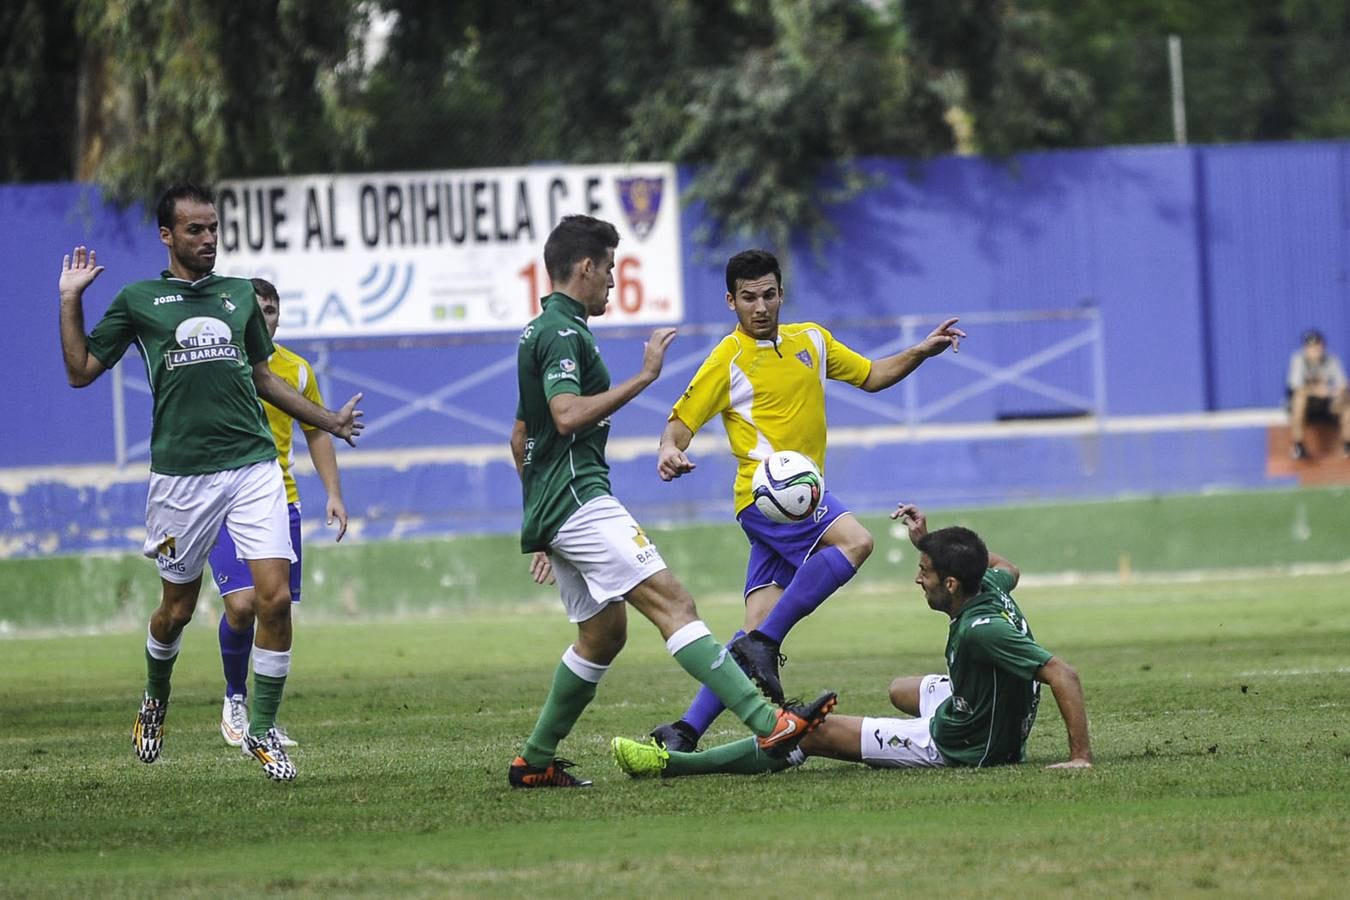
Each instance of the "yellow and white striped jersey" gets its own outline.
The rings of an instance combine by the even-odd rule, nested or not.
[[[669,418],[677,418],[694,432],[720,412],[732,451],[739,463],[733,490],[736,513],[751,504],[751,480],[756,464],[775,450],[795,450],[808,456],[825,472],[826,434],[824,383],[826,377],[860,386],[870,374],[871,361],[835,339],[827,329],[813,322],[779,325],[778,341],[756,340],[738,327],[713,349],[675,405]]]
[[[275,351],[268,361],[270,370],[316,405],[324,405],[312,366],[307,360],[279,344],[275,344]],[[278,458],[283,474],[288,503],[299,503],[298,490],[292,473],[293,457],[293,427],[295,423],[291,416],[265,401],[261,401],[267,418],[278,453]],[[314,430],[311,426],[300,423],[305,432]]]

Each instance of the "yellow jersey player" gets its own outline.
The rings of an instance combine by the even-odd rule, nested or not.
[[[712,350],[671,412],[658,451],[658,475],[667,482],[695,470],[686,453],[695,432],[715,415],[720,415],[738,467],[733,488],[736,516],[751,545],[744,591],[746,607],[745,627],[728,646],[732,656],[774,702],[781,703],[784,696],[778,674],[780,644],[792,627],[850,579],[871,553],[874,539],[832,492],[825,491],[814,514],[804,521],[781,525],[766,518],[752,502],[751,483],[756,465],[774,451],[791,450],[806,454],[824,473],[826,451],[825,380],[834,378],[873,393],[891,387],[915,370],[926,359],[957,347],[964,334],[949,318],[917,344],[891,356],[872,361],[849,348],[818,323],[779,324],[779,314],[784,298],[780,265],[772,253],[750,249],[731,257],[726,267],[726,305],[737,317],[737,327]],[[700,736],[722,710],[716,696],[701,690],[680,720],[657,727],[651,735],[671,750],[693,750]]]

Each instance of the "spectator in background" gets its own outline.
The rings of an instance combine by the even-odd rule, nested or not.
[[[1339,422],[1343,456],[1350,457],[1350,396],[1347,392],[1347,380],[1341,362],[1335,354],[1328,352],[1323,334],[1311,328],[1303,334],[1301,350],[1294,352],[1290,359],[1287,381],[1293,459],[1307,459],[1308,453],[1304,440],[1305,423],[1318,421]]]

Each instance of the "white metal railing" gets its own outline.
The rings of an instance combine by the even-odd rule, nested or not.
[[[943,379],[905,379],[898,391],[870,394],[832,383],[826,385],[831,401],[863,409],[883,424],[920,425],[978,396],[1009,384],[1072,411],[1081,411],[1102,421],[1106,407],[1104,331],[1101,313],[1094,305],[1075,308],[961,314],[960,325],[978,338],[963,345],[959,354],[946,353],[937,359],[975,374],[975,378],[945,389]],[[421,413],[436,414],[504,438],[510,433],[510,422],[484,416],[452,399],[512,371],[516,363],[517,333],[454,334],[440,338],[303,341],[325,397],[336,398],[332,383],[339,380],[367,393],[394,401],[382,414],[367,419],[363,437],[368,438]],[[470,372],[464,372],[427,393],[391,381],[387,376],[335,361],[335,349],[356,357],[364,349],[386,349],[404,346],[434,347],[469,344],[506,344],[502,356]],[[897,317],[831,322],[828,326],[835,332],[885,333],[888,337],[870,346],[850,340],[855,350],[873,359],[897,352],[920,341],[945,316],[929,314],[909,314]],[[126,392],[150,393],[141,365],[118,365],[113,372],[115,463],[120,467],[149,455],[149,437],[131,442],[126,415]],[[981,349],[996,346],[992,330],[1031,323],[1061,323],[1064,331],[1052,342],[1013,360],[993,361]],[[682,337],[704,337],[694,348],[666,361],[662,382],[683,386],[685,379],[667,377],[693,371],[730,328],[728,323],[681,325]],[[1087,385],[1055,384],[1032,373],[1075,352],[1089,354]],[[601,330],[603,340],[645,339],[652,329],[627,326]],[[647,391],[633,405],[666,415],[672,403]]]

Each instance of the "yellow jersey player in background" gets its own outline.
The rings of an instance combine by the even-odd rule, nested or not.
[[[219,642],[226,685],[220,730],[227,743],[240,746],[249,722],[246,682],[254,629],[253,597],[254,584],[247,566],[237,558],[234,542],[223,525],[209,559],[215,582],[221,594],[223,610],[219,625]],[[294,419],[286,413],[266,402],[262,403],[278,454],[286,492],[291,540],[296,560],[290,566],[289,586],[292,603],[300,602],[302,581],[301,514],[299,495],[292,471]],[[347,530],[348,516],[343,500],[333,440],[326,432],[302,424],[311,460],[327,494],[326,511],[327,525],[338,524],[336,540],[341,541]],[[267,363],[272,372],[317,406],[323,403],[312,365],[302,357],[278,344]],[[251,279],[270,337],[274,336],[279,322],[279,296],[276,287],[265,279]],[[275,737],[284,747],[296,744],[281,726],[274,726]]]
[[[844,381],[871,393],[885,389],[905,378],[926,359],[957,347],[964,334],[950,317],[917,344],[891,356],[871,361],[834,338],[826,328],[811,322],[779,325],[779,314],[784,298],[780,265],[772,253],[752,249],[732,256],[726,267],[726,305],[737,317],[737,327],[713,349],[673,408],[659,444],[658,475],[668,482],[696,468],[686,453],[695,432],[715,415],[720,415],[738,467],[733,489],[737,519],[751,542],[745,587],[745,627],[728,646],[732,657],[776,704],[785,698],[778,674],[781,643],[790,629],[853,576],[873,550],[873,537],[836,496],[826,490],[813,517],[798,523],[774,524],[752,502],[751,481],[756,465],[774,451],[791,450],[806,454],[824,473],[827,437],[824,397],[825,379]],[[691,751],[722,708],[713,694],[700,690],[681,720],[655,728],[651,735],[669,750]]]

